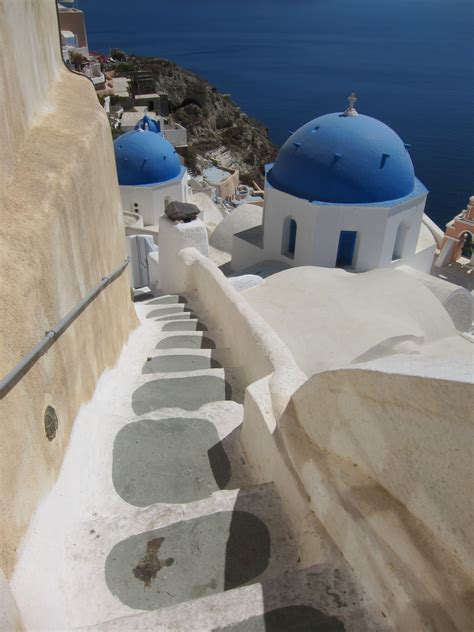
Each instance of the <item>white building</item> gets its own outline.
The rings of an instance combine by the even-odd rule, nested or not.
[[[127,132],[139,128],[161,133],[174,147],[185,148],[188,144],[186,128],[175,122],[166,121],[161,115],[157,115],[154,111],[147,110],[146,106],[139,106],[135,105],[135,111],[125,112],[121,115],[121,122],[120,127],[123,132]]]
[[[137,213],[142,217],[145,226],[157,225],[160,217],[168,204],[172,201],[186,202],[188,193],[188,180],[187,171],[181,163],[175,148],[163,137],[161,133],[139,128],[118,137],[114,142],[115,156],[123,210],[127,212]]]
[[[327,267],[341,267],[357,272],[383,267],[407,265],[429,272],[437,244],[423,221],[427,190],[417,178],[406,146],[394,131],[380,121],[357,113],[352,104],[346,112],[327,114],[311,121],[292,134],[281,149],[274,164],[268,166],[265,187],[265,205],[262,225],[236,235],[233,240],[232,267],[237,271],[263,260],[278,260],[293,266],[309,265]]]

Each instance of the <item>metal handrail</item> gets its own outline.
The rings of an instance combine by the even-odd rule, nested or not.
[[[107,276],[102,278],[101,282],[96,286],[61,320],[52,328],[46,332],[44,338],[5,376],[0,382],[0,399],[3,399],[8,393],[29,370],[36,362],[74,321],[97,296],[111,283],[121,275],[128,265],[131,257],[127,257],[123,263],[114,270]]]

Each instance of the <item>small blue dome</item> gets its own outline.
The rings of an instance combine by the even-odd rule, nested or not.
[[[140,129],[144,130],[148,130],[155,133],[160,133],[160,126],[159,122],[155,120],[150,118],[145,114],[137,123],[134,129],[136,130]]]
[[[139,129],[124,134],[115,139],[114,146],[117,171],[119,184],[130,186],[138,185],[159,184],[176,178],[180,176],[182,169],[180,161],[175,149],[161,134]]]
[[[405,145],[399,137],[390,127],[375,119],[364,115],[346,116],[340,113],[331,113],[312,120],[290,136],[280,150],[273,166],[268,173],[268,181],[273,187],[296,197],[316,202],[351,204],[364,204],[390,201],[404,197],[412,193],[415,187],[415,176],[412,162]]]

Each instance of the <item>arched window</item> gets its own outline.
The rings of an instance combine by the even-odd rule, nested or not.
[[[291,217],[287,217],[284,221],[283,227],[282,238],[282,249],[281,251],[283,255],[290,258],[294,258],[296,247],[297,228],[297,224],[295,220]]]
[[[473,237],[470,232],[466,231],[461,236],[460,240],[462,244],[461,251],[461,256],[471,259],[473,250]]]
[[[392,261],[394,261],[402,258],[407,233],[409,226],[405,222],[401,222],[398,227],[395,239],[393,252],[392,257]]]

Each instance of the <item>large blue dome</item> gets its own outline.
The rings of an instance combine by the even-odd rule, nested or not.
[[[384,202],[404,197],[412,193],[415,187],[415,177],[413,165],[406,147],[397,134],[389,127],[380,121],[364,115],[346,116],[340,113],[332,113],[314,119],[292,134],[279,151],[276,161],[268,173],[268,181],[273,187],[296,197],[316,202],[352,204],[362,204]]]
[[[175,149],[161,134],[139,129],[124,134],[115,139],[114,146],[117,171],[119,184],[127,186],[157,184],[162,183],[179,177],[182,171],[181,163]]]

